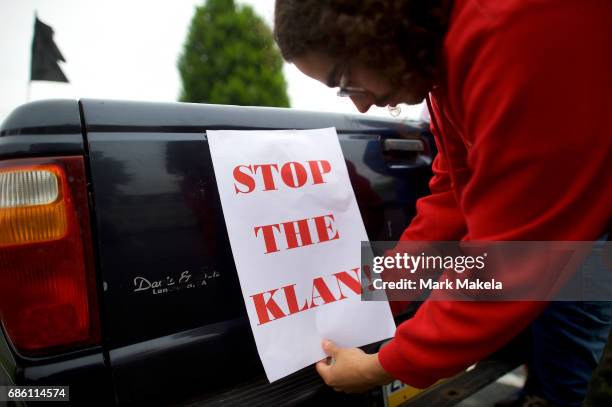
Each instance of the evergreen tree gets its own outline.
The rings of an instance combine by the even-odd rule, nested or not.
[[[198,7],[192,20],[187,39],[177,65],[183,82],[179,101],[224,104],[269,106],[288,107],[289,101],[286,90],[286,84],[282,71],[282,59],[275,45],[271,31],[249,6],[236,6],[233,0],[207,0],[205,4]]]

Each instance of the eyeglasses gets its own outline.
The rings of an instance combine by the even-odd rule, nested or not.
[[[365,89],[360,87],[356,87],[348,86],[348,81],[347,77],[346,72],[343,72],[340,78],[339,89],[336,95],[340,97],[363,96],[369,92]]]
[[[346,70],[340,75],[339,89],[336,96],[343,97],[364,96],[364,95],[372,93],[365,89],[366,88],[348,86],[348,82]],[[394,117],[398,117],[401,112],[401,108],[398,106],[388,106],[389,114]]]

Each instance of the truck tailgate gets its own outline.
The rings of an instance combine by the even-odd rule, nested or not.
[[[346,115],[301,112],[283,109],[181,104],[143,103],[83,100],[81,104],[93,188],[94,230],[103,290],[101,301],[103,333],[119,401],[134,401],[200,393],[230,387],[243,380],[250,380],[263,374],[249,326],[229,244],[205,133],[206,129],[267,129],[336,127],[358,201],[370,239],[383,240],[397,239],[414,212],[415,199],[427,193],[428,162],[414,162],[404,165],[389,165],[380,152],[381,140],[388,137],[422,139],[423,130],[385,119],[375,120]]]

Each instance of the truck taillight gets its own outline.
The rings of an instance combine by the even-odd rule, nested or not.
[[[9,338],[17,350],[24,354],[36,355],[99,342],[99,327],[93,258],[84,163],[82,157],[58,157],[0,161],[0,319]]]

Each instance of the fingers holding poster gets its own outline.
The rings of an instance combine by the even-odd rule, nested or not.
[[[260,357],[269,380],[274,381],[325,358],[321,345],[323,339],[328,339],[344,347],[360,346],[394,336],[395,326],[387,302],[361,302],[360,242],[367,239],[335,128],[309,130],[247,131],[206,131],[226,223],[243,296]]]

